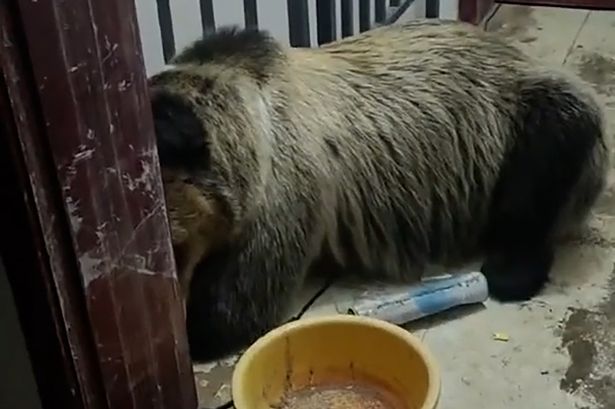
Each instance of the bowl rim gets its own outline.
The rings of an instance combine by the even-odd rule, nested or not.
[[[380,319],[369,317],[339,314],[337,315],[303,318],[299,320],[286,323],[268,332],[252,344],[241,356],[234,369],[231,382],[231,394],[237,409],[249,408],[245,395],[238,392],[245,376],[248,363],[252,361],[253,357],[269,344],[273,340],[296,330],[325,324],[346,323],[353,323],[372,327],[386,332],[401,339],[412,347],[419,355],[426,365],[429,382],[425,401],[419,409],[435,409],[439,400],[441,389],[441,376],[439,367],[435,358],[427,346],[416,336],[399,326]]]

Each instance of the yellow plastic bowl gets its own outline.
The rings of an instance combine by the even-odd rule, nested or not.
[[[433,357],[418,339],[403,329],[382,320],[346,315],[306,319],[287,324],[268,333],[253,344],[240,359],[234,371],[232,382],[232,393],[236,409],[412,409],[436,409],[440,391],[440,380],[439,371]]]

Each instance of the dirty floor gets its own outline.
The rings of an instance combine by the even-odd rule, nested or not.
[[[615,169],[609,177],[609,188],[596,209],[587,231],[580,239],[561,248],[551,285],[535,300],[522,304],[504,305],[489,301],[483,306],[457,310],[436,318],[410,324],[408,329],[423,338],[440,363],[443,379],[440,409],[510,408],[615,409]],[[499,32],[517,43],[529,53],[549,63],[568,67],[593,84],[606,105],[610,132],[615,132],[615,12],[609,12],[502,5],[487,23],[487,29]],[[229,383],[235,357],[218,363],[194,365],[201,407],[215,407],[229,398],[230,390]],[[308,315],[332,314],[353,296],[353,291],[342,288],[332,288],[320,298]],[[506,342],[493,340],[493,333],[506,333],[510,339]]]

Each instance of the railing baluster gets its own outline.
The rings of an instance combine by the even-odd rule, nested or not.
[[[354,0],[341,0],[341,23],[342,37],[348,37],[353,35],[355,31],[354,28]]]
[[[308,0],[288,0],[289,31],[290,43],[291,47],[310,47],[310,37],[308,9]]]
[[[387,13],[387,0],[375,0],[375,21],[380,24],[381,24],[385,21]]]
[[[258,28],[257,0],[243,0],[244,6],[244,16],[245,20],[244,23],[246,28]]]
[[[175,41],[173,27],[173,23],[170,9],[169,0],[157,0],[158,22],[159,22],[163,53],[165,63],[169,61],[175,54]]]
[[[440,0],[425,0],[426,2],[426,17],[429,18],[438,18],[440,13]]]
[[[215,31],[215,21],[212,0],[200,0],[200,4],[201,22],[203,34],[207,34],[211,33]]]
[[[336,27],[335,0],[316,0],[317,18],[318,41],[318,45],[324,44],[332,41],[336,39]]]
[[[359,18],[360,32],[368,31],[371,27],[371,4],[372,0],[359,0]]]

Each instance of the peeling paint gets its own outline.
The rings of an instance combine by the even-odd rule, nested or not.
[[[76,201],[71,197],[69,196],[65,198],[65,203],[69,218],[70,223],[74,232],[79,232],[82,226],[83,218],[80,213],[79,209],[79,205],[78,201]]]
[[[132,85],[132,81],[127,80],[123,80],[118,83],[118,91],[123,92],[127,91]]]
[[[194,371],[198,373],[202,373],[207,374],[211,372],[212,370],[218,366],[218,362],[208,362],[210,363],[206,363],[195,365],[194,367]]]
[[[81,144],[83,145],[80,145],[78,150],[73,156],[73,160],[71,164],[73,166],[80,162],[91,158],[95,152],[95,148],[89,148],[85,145]]]
[[[82,275],[84,286],[87,287],[90,283],[103,275],[104,271],[101,267],[104,265],[104,261],[99,258],[100,257],[92,256],[89,252],[79,256],[78,261],[79,259],[80,268]]]
[[[117,50],[119,48],[118,44],[114,44],[112,45],[108,42],[108,38],[105,38],[106,44],[106,49],[107,53],[106,54],[102,59],[103,63],[109,60]]]
[[[69,68],[69,72],[72,73],[74,73],[83,68],[87,66],[88,65],[84,62],[77,64]]]
[[[105,229],[107,228],[108,224],[109,223],[105,222],[100,225],[97,228],[95,232],[95,234],[97,238],[97,244],[101,243],[104,241],[105,237]]]
[[[152,168],[149,162],[141,160],[140,162],[141,164],[142,172],[140,176],[135,179],[135,181],[138,185],[142,186],[144,190],[148,191],[152,191],[154,188],[153,182],[154,182],[156,174],[152,172]],[[151,152],[147,154],[151,156]]]

